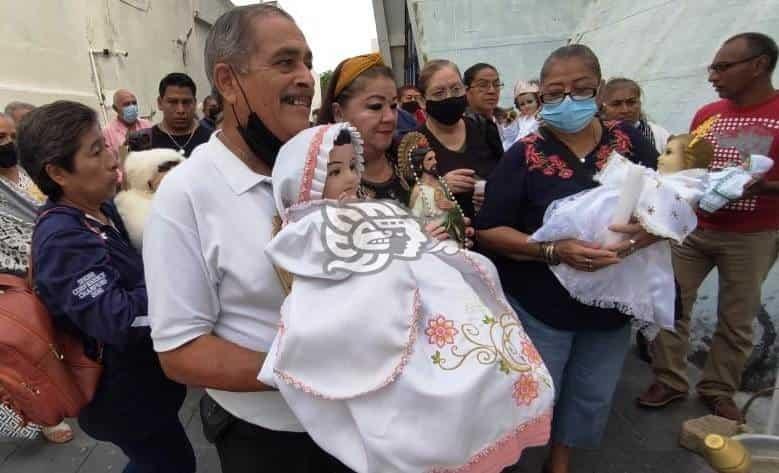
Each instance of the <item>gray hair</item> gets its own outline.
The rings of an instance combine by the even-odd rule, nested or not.
[[[8,118],[13,121],[13,114],[18,110],[26,110],[30,111],[36,108],[34,105],[25,102],[17,101],[12,101],[6,105],[4,111],[4,115]]]
[[[542,84],[552,63],[558,60],[563,60],[573,58],[579,58],[584,62],[597,77],[600,82],[602,75],[599,60],[593,51],[585,45],[579,44],[571,44],[559,48],[552,52],[544,62],[540,74],[540,80]]]
[[[253,30],[250,26],[251,22],[257,17],[281,16],[294,22],[293,18],[286,12],[273,4],[257,4],[233,8],[219,17],[212,27],[206,40],[204,55],[206,76],[213,88],[214,84],[214,65],[220,62],[230,64],[241,72],[247,72],[246,65],[250,56],[254,53],[255,49]]]

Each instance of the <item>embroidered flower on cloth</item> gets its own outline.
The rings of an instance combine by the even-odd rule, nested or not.
[[[529,363],[536,366],[541,365],[542,359],[539,353],[535,347],[531,342],[527,341],[523,341],[521,344],[522,348],[522,354]]]
[[[445,345],[454,343],[454,336],[458,334],[458,330],[454,326],[454,322],[446,319],[443,315],[439,314],[428,320],[428,326],[425,332],[429,339],[429,343],[437,345],[439,348],[443,348]]]
[[[514,384],[513,397],[516,402],[517,406],[529,406],[538,396],[539,382],[530,374],[524,373],[519,376],[519,379]]]

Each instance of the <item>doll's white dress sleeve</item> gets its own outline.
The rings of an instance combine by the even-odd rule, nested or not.
[[[681,243],[697,224],[694,208],[703,193],[706,183],[706,171],[701,169],[686,170],[669,175],[660,175],[655,171],[638,165],[615,153],[604,168],[596,177],[601,186],[553,202],[546,211],[543,226],[530,237],[534,241],[553,241],[572,239],[598,243],[603,242],[619,200],[621,186],[631,167],[642,167],[643,186],[634,215],[646,230],[654,235]],[[587,305],[605,308],[615,308],[628,315],[657,324],[666,329],[674,329],[675,289],[670,247],[668,241],[660,241],[626,256],[620,263],[592,272],[579,271],[565,264],[551,266],[551,270],[573,298]]]
[[[743,196],[744,186],[754,179],[759,179],[773,167],[774,161],[770,158],[762,155],[752,154],[746,167],[739,166],[729,167],[718,171],[710,172],[709,181],[706,191],[699,204],[701,209],[707,212],[715,212],[732,201],[738,200]]]
[[[503,295],[494,266],[483,256],[430,242],[415,219],[397,205],[372,200],[338,207],[319,201],[291,211],[286,224],[265,250],[274,263],[295,275],[291,292],[282,307],[281,328],[263,371],[271,371],[277,387],[306,430],[320,446],[355,471],[365,473],[470,471],[495,473],[516,462],[525,447],[547,443],[554,390],[547,369]]]

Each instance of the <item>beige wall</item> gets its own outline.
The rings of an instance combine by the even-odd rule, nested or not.
[[[198,100],[210,92],[203,66],[203,46],[211,23],[232,5],[228,0],[24,0],[0,2],[1,31],[0,54],[4,64],[0,69],[0,110],[11,100],[22,100],[38,105],[60,99],[76,100],[98,108],[99,101],[89,57],[89,49],[123,50],[128,52],[127,57],[95,55],[95,63],[107,104],[107,116],[113,117],[110,107],[113,92],[118,88],[128,88],[137,94],[142,116],[150,115],[156,108],[158,81],[169,72],[184,72],[192,76],[198,87]],[[175,41],[184,38],[191,27],[193,32],[184,48]]]

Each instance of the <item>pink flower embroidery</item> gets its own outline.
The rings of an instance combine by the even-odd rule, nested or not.
[[[531,374],[521,374],[518,380],[514,383],[513,396],[518,406],[529,406],[538,396],[538,392],[539,384]]]
[[[524,341],[521,343],[522,347],[522,354],[530,364],[536,365],[540,365],[542,363],[542,359],[539,353],[535,347],[530,341]]]
[[[454,336],[458,334],[458,330],[454,326],[454,322],[446,319],[442,314],[436,314],[438,315],[428,321],[428,326],[425,332],[429,339],[429,344],[436,344],[439,348],[443,348],[447,344],[454,344]]]

